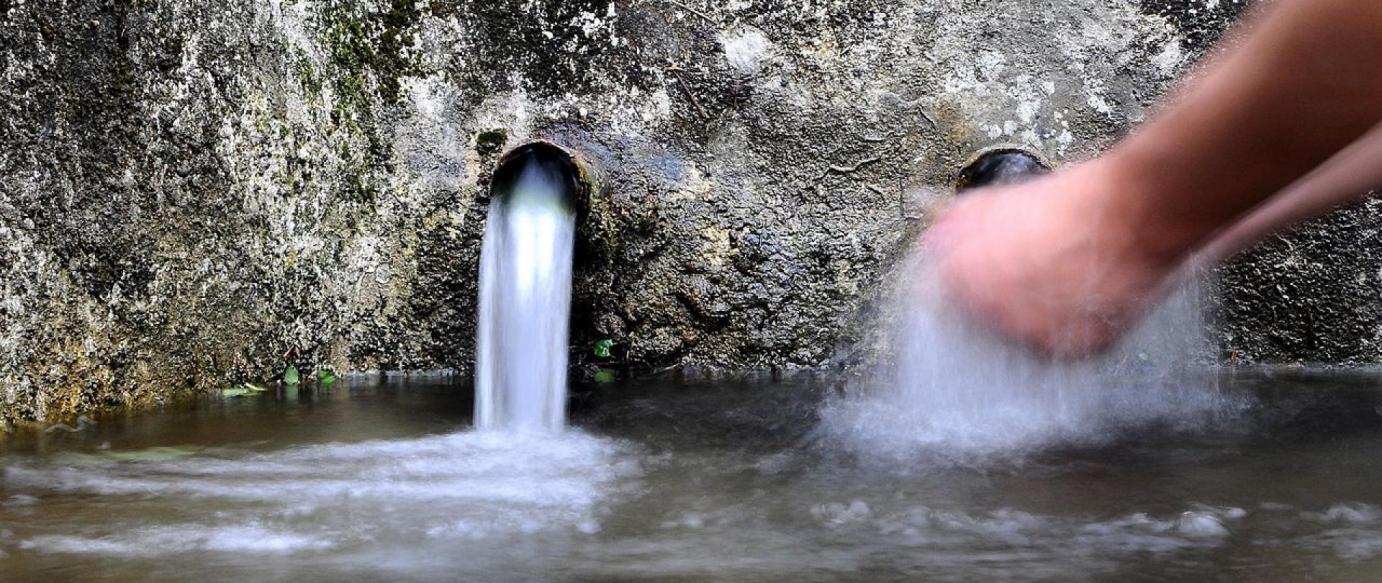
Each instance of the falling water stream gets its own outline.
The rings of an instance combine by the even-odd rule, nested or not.
[[[574,195],[574,169],[565,157],[546,155],[543,149],[526,149],[511,157],[496,176],[481,259],[476,365],[476,426],[482,430],[559,431],[564,427],[566,414],[568,329],[575,225]]]

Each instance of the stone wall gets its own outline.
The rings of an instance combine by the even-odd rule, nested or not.
[[[1236,362],[1343,364],[1376,364],[1382,361],[1382,198],[1374,197],[1268,241],[1218,272],[1217,328],[1223,359]]]
[[[345,370],[470,368],[476,275],[489,169],[503,149],[539,137],[582,150],[604,169],[607,187],[582,224],[572,348],[579,362],[598,339],[613,339],[617,358],[640,370],[681,365],[730,369],[820,367],[854,336],[858,314],[938,200],[957,164],[973,149],[999,142],[1028,142],[1058,161],[1089,157],[1147,114],[1147,110],[1241,8],[1232,1],[1099,0],[852,0],[297,0],[0,0],[0,423],[70,414],[98,406],[149,403],[246,380],[273,378],[289,364]],[[1297,358],[1293,319],[1274,318],[1271,350],[1249,332],[1278,299],[1243,302],[1278,281],[1338,274],[1298,269],[1274,251],[1232,271],[1226,329],[1244,357]],[[1361,360],[1376,360],[1375,329],[1320,330]],[[1366,209],[1350,226],[1378,214]]]

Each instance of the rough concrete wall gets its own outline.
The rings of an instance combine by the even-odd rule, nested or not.
[[[977,147],[999,142],[1029,142],[1057,160],[1089,156],[1137,121],[1235,10],[1233,2],[1088,0],[1002,1],[650,0],[247,0],[0,0],[0,272],[0,422],[70,413],[100,405],[150,402],[239,380],[272,378],[289,363],[342,370],[470,368],[476,275],[489,169],[501,149],[541,136],[583,150],[605,169],[608,187],[583,227],[573,319],[573,351],[580,359],[599,338],[612,338],[618,358],[641,366],[804,367],[820,365],[850,336],[856,313],[923,221],[960,160]]]
[[[1382,361],[1382,199],[1374,197],[1274,238],[1219,270],[1218,330],[1225,357],[1240,362],[1297,362],[1339,364],[1375,364]]]

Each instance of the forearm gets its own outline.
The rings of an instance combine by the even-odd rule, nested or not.
[[[1287,228],[1300,221],[1319,216],[1371,190],[1382,188],[1382,123],[1304,178],[1289,187],[1215,237],[1212,242],[1198,253],[1195,263],[1203,265],[1217,263],[1245,250],[1269,235]]]
[[[1127,188],[1096,202],[1111,215],[1134,217],[1140,223],[1138,244],[1170,261],[1180,260],[1223,228],[1354,141],[1382,118],[1382,11],[1379,0],[1282,0],[1257,17],[1254,30],[1236,48],[1203,71],[1166,110],[1112,151],[1103,161]]]

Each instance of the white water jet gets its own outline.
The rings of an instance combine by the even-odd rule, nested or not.
[[[1054,444],[1097,444],[1134,429],[1156,425],[1182,429],[1202,428],[1243,405],[1219,392],[1214,372],[1204,364],[1212,346],[1206,336],[1199,281],[1191,276],[1108,354],[1076,363],[1046,360],[980,329],[937,296],[934,275],[928,273],[923,255],[915,254],[902,272],[915,278],[902,283],[891,301],[892,318],[881,363],[846,395],[828,403],[823,415],[823,428],[849,448],[867,456],[900,459],[929,454],[964,462],[1015,456]]]
[[[559,160],[533,148],[504,164],[514,169],[507,175],[495,175],[495,194],[490,204],[481,262],[476,360],[476,427],[482,430],[561,431],[566,421],[568,340],[575,219],[571,204],[575,177],[569,160]]]

